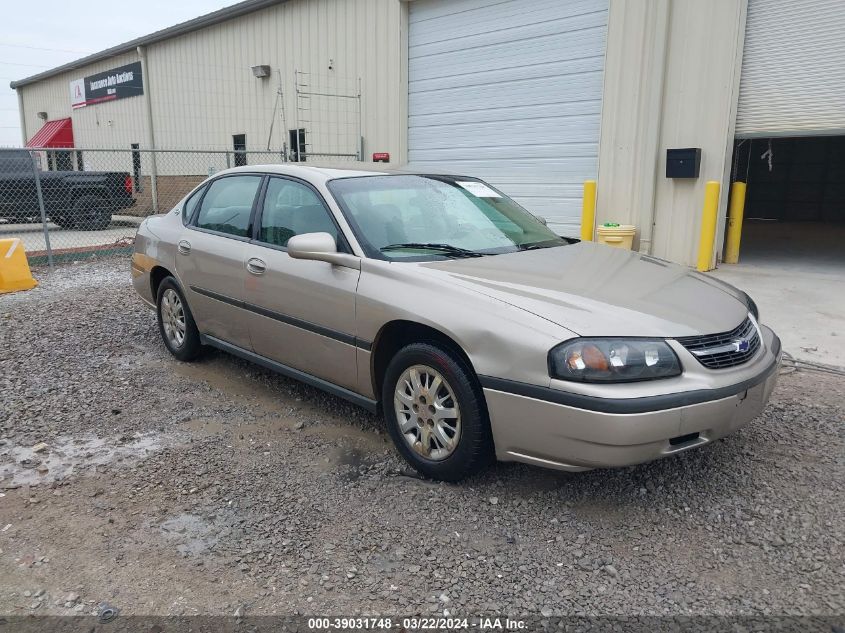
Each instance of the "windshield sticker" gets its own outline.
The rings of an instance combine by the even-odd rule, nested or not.
[[[475,196],[483,198],[487,197],[494,198],[499,198],[502,196],[483,183],[475,181],[456,181],[457,184]]]

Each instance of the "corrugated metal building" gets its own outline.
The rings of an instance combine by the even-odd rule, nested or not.
[[[307,129],[305,144],[316,154],[357,154],[359,133],[366,139],[366,150],[402,154],[405,142],[405,116],[398,90],[405,81],[405,65],[401,51],[403,4],[388,0],[249,0],[12,84],[19,94],[24,136],[29,140],[44,122],[37,113],[45,113],[48,120],[71,117],[76,148],[129,148],[133,142],[143,147],[194,149],[233,149],[237,143],[255,150],[290,146],[290,129]],[[136,98],[118,98],[90,103],[84,107],[72,107],[71,86],[79,79],[121,69],[136,62],[142,63],[143,85]],[[252,67],[269,66],[255,72],[267,74],[256,78]],[[361,94],[359,122],[357,94]]]
[[[845,47],[845,8],[836,0],[413,0],[251,0],[17,83],[27,141],[47,119],[72,118],[75,147],[185,147],[297,149],[304,129],[307,160],[332,159],[331,154],[357,155],[369,161],[374,152],[389,152],[391,163],[459,172],[488,179],[566,235],[579,232],[583,180],[598,179],[598,220],[637,225],[636,249],[687,264],[695,262],[705,181],[721,181],[720,225],[711,260],[720,259],[730,181],[749,180],[749,206],[763,217],[841,223],[845,218]],[[70,82],[135,63],[145,56],[143,98],[127,98],[71,109]],[[694,178],[667,177],[667,151],[676,148],[701,149],[700,171]],[[269,66],[268,77],[255,78],[253,66]]]

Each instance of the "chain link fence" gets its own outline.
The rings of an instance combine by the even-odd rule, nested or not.
[[[147,216],[168,211],[196,186],[211,175],[230,167],[320,160],[321,164],[340,164],[357,160],[357,155],[314,154],[292,156],[278,151],[147,150],[136,148],[126,150],[41,148],[37,149],[0,149],[0,238],[20,238],[32,264],[73,260],[116,253],[130,253],[137,226]]]

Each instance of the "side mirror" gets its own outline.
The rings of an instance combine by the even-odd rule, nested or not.
[[[316,233],[307,233],[294,236],[289,239],[287,246],[287,250],[290,257],[296,259],[323,261],[335,265],[356,269],[360,269],[361,263],[359,258],[353,255],[338,252],[335,238],[328,233],[320,232]]]

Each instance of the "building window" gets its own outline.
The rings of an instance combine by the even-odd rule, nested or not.
[[[138,143],[131,144],[132,154],[132,164],[133,174],[134,192],[141,192],[141,155],[139,150],[140,146]]]
[[[302,129],[294,129],[289,131],[290,145],[291,150],[290,153],[291,161],[296,162],[306,162],[306,130],[301,128]]]
[[[247,165],[246,144],[246,138],[244,134],[233,135],[234,165],[237,167]]]

